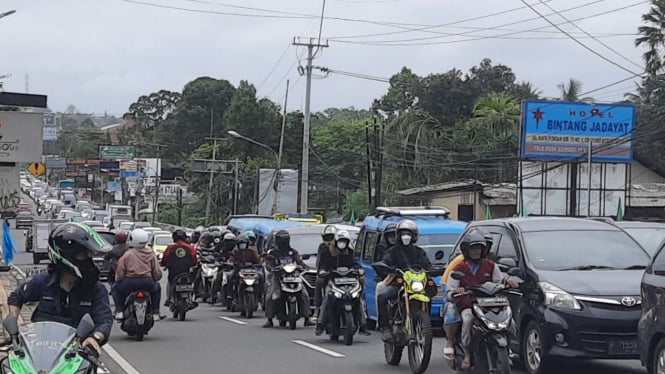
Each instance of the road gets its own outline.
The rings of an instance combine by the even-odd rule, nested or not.
[[[182,322],[169,318],[158,322],[143,342],[137,342],[127,337],[116,323],[112,335],[110,345],[131,367],[122,369],[106,356],[105,361],[112,373],[181,373],[195,371],[204,372],[256,372],[336,374],[342,372],[360,372],[366,374],[393,373],[410,373],[406,356],[399,367],[388,366],[383,359],[383,349],[378,332],[369,337],[357,337],[353,346],[345,346],[340,342],[330,342],[326,336],[316,337],[312,328],[304,328],[301,321],[296,331],[280,328],[266,329],[260,328],[265,319],[257,318],[250,320],[239,318],[238,313],[223,312],[220,306],[201,305],[187,315],[187,320]],[[582,374],[623,374],[646,373],[638,361],[597,361],[589,362],[566,363],[552,367],[549,372],[553,373]],[[432,359],[428,373],[452,373],[442,356],[444,338],[435,338]],[[21,250],[15,261],[23,269],[33,268],[31,255],[23,252],[23,232],[14,230],[13,234]],[[522,370],[515,369],[513,373],[526,373]],[[163,314],[168,311],[162,307]]]

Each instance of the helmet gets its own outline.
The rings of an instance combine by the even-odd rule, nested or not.
[[[199,225],[201,226],[197,226],[194,231],[195,233],[199,233],[200,234],[205,230],[203,226]]]
[[[332,242],[330,241],[336,240],[336,236],[337,228],[333,225],[326,225],[323,230],[322,233],[322,237],[323,241],[328,242]]]
[[[121,244],[126,243],[128,236],[127,232],[123,231],[119,231],[115,233],[115,243],[117,244]]]
[[[419,231],[417,226],[415,222],[406,218],[398,223],[396,229],[397,233],[397,237],[400,241],[402,245],[406,246],[417,243],[418,235]]]
[[[396,238],[397,226],[397,224],[393,223],[389,223],[385,228],[383,232],[383,235],[385,238],[389,237]],[[387,239],[386,239],[386,243],[388,243],[389,244]]]
[[[277,247],[287,249],[290,245],[290,235],[287,231],[282,229],[282,230],[277,231],[275,235],[275,243]]]
[[[250,244],[250,239],[244,234],[242,234],[237,237],[237,243],[238,247],[240,250],[244,250],[248,248]]]
[[[203,246],[209,246],[211,245],[213,241],[213,237],[211,233],[207,232],[201,233],[200,240]]]
[[[212,237],[212,240],[215,245],[221,243],[222,239],[222,235],[221,231],[214,231],[209,233]]]
[[[173,232],[172,237],[173,242],[182,241],[187,241],[187,235],[185,231],[181,229],[177,229]]]
[[[335,237],[335,241],[338,248],[343,250],[349,248],[351,238],[347,230],[340,230],[336,232]]]
[[[142,229],[134,229],[129,235],[127,242],[130,248],[144,248],[148,244],[149,240],[149,234]]]
[[[72,222],[59,225],[50,233],[48,240],[49,247],[48,254],[51,261],[56,269],[60,268],[75,275],[79,278],[97,282],[98,271],[92,259],[93,254],[104,253],[108,252],[113,248],[98,233],[86,225],[79,223]]]
[[[489,249],[488,243],[488,239],[489,235],[479,228],[475,228],[466,233],[462,239],[460,243],[460,247],[463,255],[466,260],[470,260],[469,254],[469,250],[476,245],[481,246],[482,251],[481,254],[481,258],[486,257]]]
[[[243,233],[249,240],[250,242],[250,244],[254,244],[256,241],[256,235],[253,231],[249,230],[248,230]]]
[[[236,236],[232,233],[228,232],[230,233],[226,233],[223,237],[223,240],[226,241],[234,241],[236,240]]]
[[[208,232],[209,230],[211,233],[220,232],[221,234],[221,231],[219,227],[217,226],[212,226],[208,228]]]

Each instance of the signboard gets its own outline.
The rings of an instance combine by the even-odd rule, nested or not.
[[[28,165],[27,170],[32,174],[37,177],[43,175],[46,170],[46,168],[44,164],[40,163],[32,163]]]
[[[99,166],[100,171],[106,170],[107,171],[119,171],[120,165],[119,161],[100,161]]]
[[[101,162],[100,161],[99,159],[67,159],[66,162],[67,165],[97,165]]]
[[[4,211],[8,210],[13,211],[17,210],[21,200],[20,193],[20,189],[19,170],[18,166],[0,166],[0,211]]]
[[[135,146],[122,146],[104,145],[99,147],[99,158],[108,160],[123,159],[133,159],[135,155]]]
[[[38,113],[16,112],[0,112],[0,162],[25,162],[35,160],[41,160],[43,148],[42,131],[43,123],[42,114]]]
[[[66,159],[64,158],[47,158],[45,161],[45,166],[50,169],[66,169],[66,164],[67,166]]]
[[[196,159],[191,161],[190,166],[192,171],[196,172],[219,173],[233,173],[236,160],[214,160]]]
[[[42,135],[42,139],[45,141],[56,141],[58,138],[58,134],[57,127],[53,126],[44,126],[43,128]]]
[[[179,191],[182,191],[182,196],[187,195],[187,186],[183,186],[178,184],[160,184],[159,199],[159,203],[176,203],[178,198]]]
[[[633,145],[632,138],[634,129],[636,110],[634,104],[590,104],[579,102],[564,102],[536,100],[528,100],[523,103],[522,116],[523,126],[522,133],[521,156],[526,159],[537,160],[585,160],[588,156],[590,144],[592,148],[592,160],[598,162],[630,162],[633,158]]]
[[[138,175],[137,168],[141,167],[142,171],[141,176],[144,177],[146,176],[146,172],[143,170],[145,167],[145,160],[121,160],[119,163],[120,177],[125,178],[137,178]]]

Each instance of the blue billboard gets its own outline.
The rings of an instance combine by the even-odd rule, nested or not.
[[[589,143],[592,148],[592,162],[630,162],[633,158],[633,134],[635,122],[636,108],[634,104],[595,104],[591,103],[537,100],[526,100],[522,108],[522,123],[521,156],[526,159],[539,160],[584,160],[588,159]]]

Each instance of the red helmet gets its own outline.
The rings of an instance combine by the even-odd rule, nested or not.
[[[127,232],[123,231],[118,231],[115,235],[115,242],[118,244],[126,243],[128,236]]]

